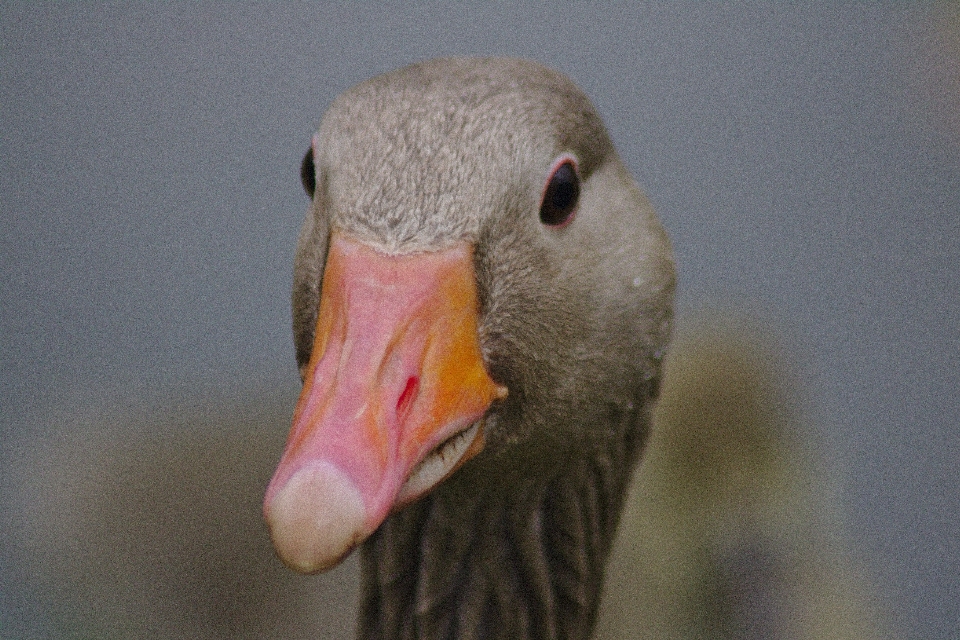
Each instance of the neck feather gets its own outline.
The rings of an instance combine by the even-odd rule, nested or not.
[[[626,486],[647,429],[648,415],[644,409],[621,413],[610,430],[614,434],[593,457],[584,457],[562,466],[561,473],[522,492],[506,496],[492,492],[474,492],[472,500],[453,500],[440,489],[388,519],[362,547],[363,592],[358,637],[378,640],[587,639],[594,626],[606,561],[618,521]]]

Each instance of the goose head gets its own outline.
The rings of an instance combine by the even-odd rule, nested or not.
[[[438,495],[454,511],[482,498],[530,495],[564,474],[578,460],[608,456],[612,443],[642,442],[646,422],[623,418],[643,412],[656,393],[661,355],[669,336],[674,275],[669,242],[654,212],[620,160],[596,111],[569,79],[536,63],[511,59],[436,59],[373,78],[341,94],[325,113],[302,165],[302,178],[311,201],[299,238],[295,261],[293,321],[297,357],[304,384],[285,451],[265,495],[264,512],[278,554],[292,568],[309,573],[331,568],[396,512],[427,494]]]

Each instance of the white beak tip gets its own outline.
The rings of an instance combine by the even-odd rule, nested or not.
[[[327,462],[321,462],[299,469],[265,506],[264,513],[277,554],[286,565],[300,573],[316,573],[334,567],[367,536],[364,531],[365,511],[360,492],[352,481],[342,470]]]

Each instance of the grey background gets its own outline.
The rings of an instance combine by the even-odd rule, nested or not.
[[[622,155],[654,203],[674,241],[680,276],[680,318],[707,307],[748,309],[786,336],[810,426],[807,437],[835,476],[845,537],[897,633],[909,638],[946,639],[960,636],[960,196],[960,9],[955,5],[722,5],[585,2],[464,5],[432,3],[334,6],[325,4],[1,4],[0,9],[0,247],[0,431],[6,460],[27,440],[51,429],[50,415],[92,415],[118,407],[165,411],[215,399],[226,407],[271,389],[294,396],[298,385],[289,330],[288,301],[294,240],[306,203],[299,184],[298,164],[321,113],[335,94],[372,75],[437,54],[503,54],[535,58],[568,74],[595,100]],[[17,577],[17,512],[6,508],[0,574],[0,629],[42,628],[42,612],[28,613]]]

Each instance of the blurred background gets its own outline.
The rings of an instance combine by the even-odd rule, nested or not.
[[[657,208],[674,242],[679,273],[677,349],[670,361],[659,429],[630,503],[600,629],[602,637],[638,637],[641,629],[675,633],[669,622],[653,622],[650,606],[695,636],[693,614],[665,610],[704,601],[731,638],[770,619],[800,619],[792,637],[890,637],[949,640],[960,631],[960,4],[822,4],[597,3],[312,3],[0,3],[0,512],[0,638],[349,638],[357,592],[355,559],[325,577],[294,577],[274,560],[259,514],[261,493],[279,456],[298,389],[288,310],[294,240],[307,203],[299,183],[299,163],[325,107],[342,90],[373,75],[425,58],[459,54],[498,54],[533,58],[567,73],[594,99],[623,158]],[[733,381],[703,406],[750,409],[711,417],[681,401],[708,388],[687,379]],[[705,475],[733,488],[719,496],[696,495],[696,483],[668,481]],[[723,524],[732,506],[757,505],[749,531]],[[738,456],[729,443],[755,440],[760,457]],[[691,441],[676,441],[671,420],[693,425]],[[798,629],[815,618],[835,620],[834,631]],[[714,540],[689,553],[673,541]]]

